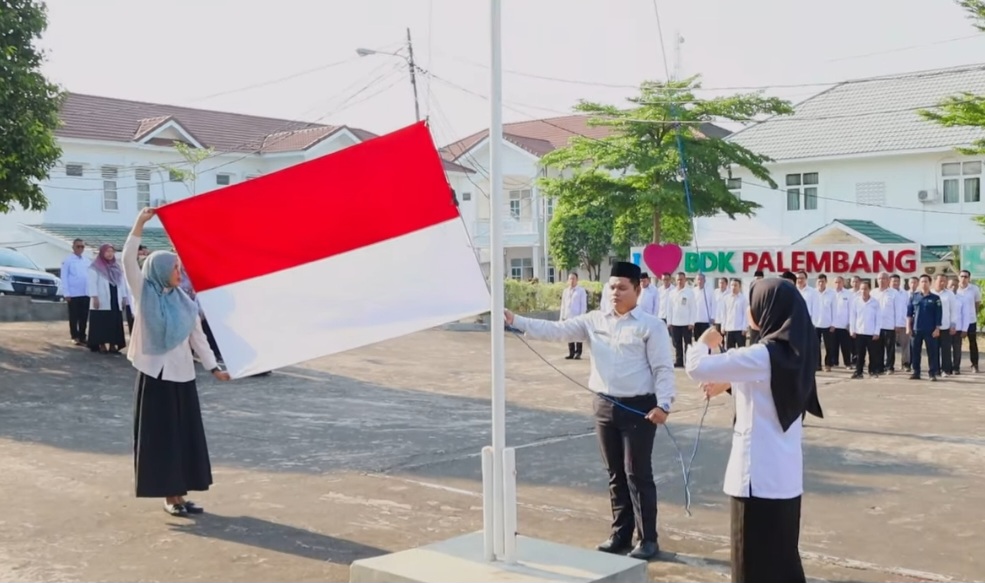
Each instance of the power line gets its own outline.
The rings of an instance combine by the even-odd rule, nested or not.
[[[985,38],[980,34],[974,34],[935,41],[926,43],[910,45],[891,49],[832,59],[828,60],[829,63],[846,61],[902,52],[923,48],[978,38],[979,39]]]

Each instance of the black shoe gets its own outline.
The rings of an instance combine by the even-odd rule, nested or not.
[[[864,377],[864,375],[860,373],[856,373],[851,376],[851,379],[863,379]]]
[[[606,541],[600,544],[596,547],[598,551],[613,554],[625,554],[630,551],[631,545],[615,537],[611,537]]]
[[[186,502],[182,505],[188,514],[200,514],[204,513],[204,508],[201,507],[190,501],[184,501]]]
[[[180,517],[184,517],[189,516],[184,506],[180,504],[172,504],[164,503],[164,511],[172,516]]]
[[[574,359],[574,355],[570,355],[569,353],[569,355],[565,357],[565,359],[570,360],[570,359]]]
[[[579,360],[581,359],[581,355],[579,354],[574,356],[574,359]]]
[[[629,553],[629,557],[642,560],[650,560],[656,558],[660,553],[659,545],[655,542],[641,542]]]
[[[920,375],[915,373],[909,377],[910,380],[920,380]]]

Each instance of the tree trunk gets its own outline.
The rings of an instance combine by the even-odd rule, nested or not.
[[[660,243],[661,233],[661,211],[655,208],[653,212],[653,228],[652,243],[656,244]]]

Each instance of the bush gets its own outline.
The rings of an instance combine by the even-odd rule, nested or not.
[[[524,282],[508,279],[505,286],[505,305],[507,309],[517,313],[528,313],[542,311],[559,311],[563,290],[567,283],[536,283]],[[596,309],[600,303],[602,285],[600,282],[583,281],[579,283],[588,293],[588,310]]]

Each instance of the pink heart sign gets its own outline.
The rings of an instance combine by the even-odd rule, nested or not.
[[[658,277],[664,273],[672,273],[677,270],[680,265],[683,255],[683,251],[677,244],[651,244],[646,246],[643,251],[643,257],[644,263],[650,271],[651,276]]]

